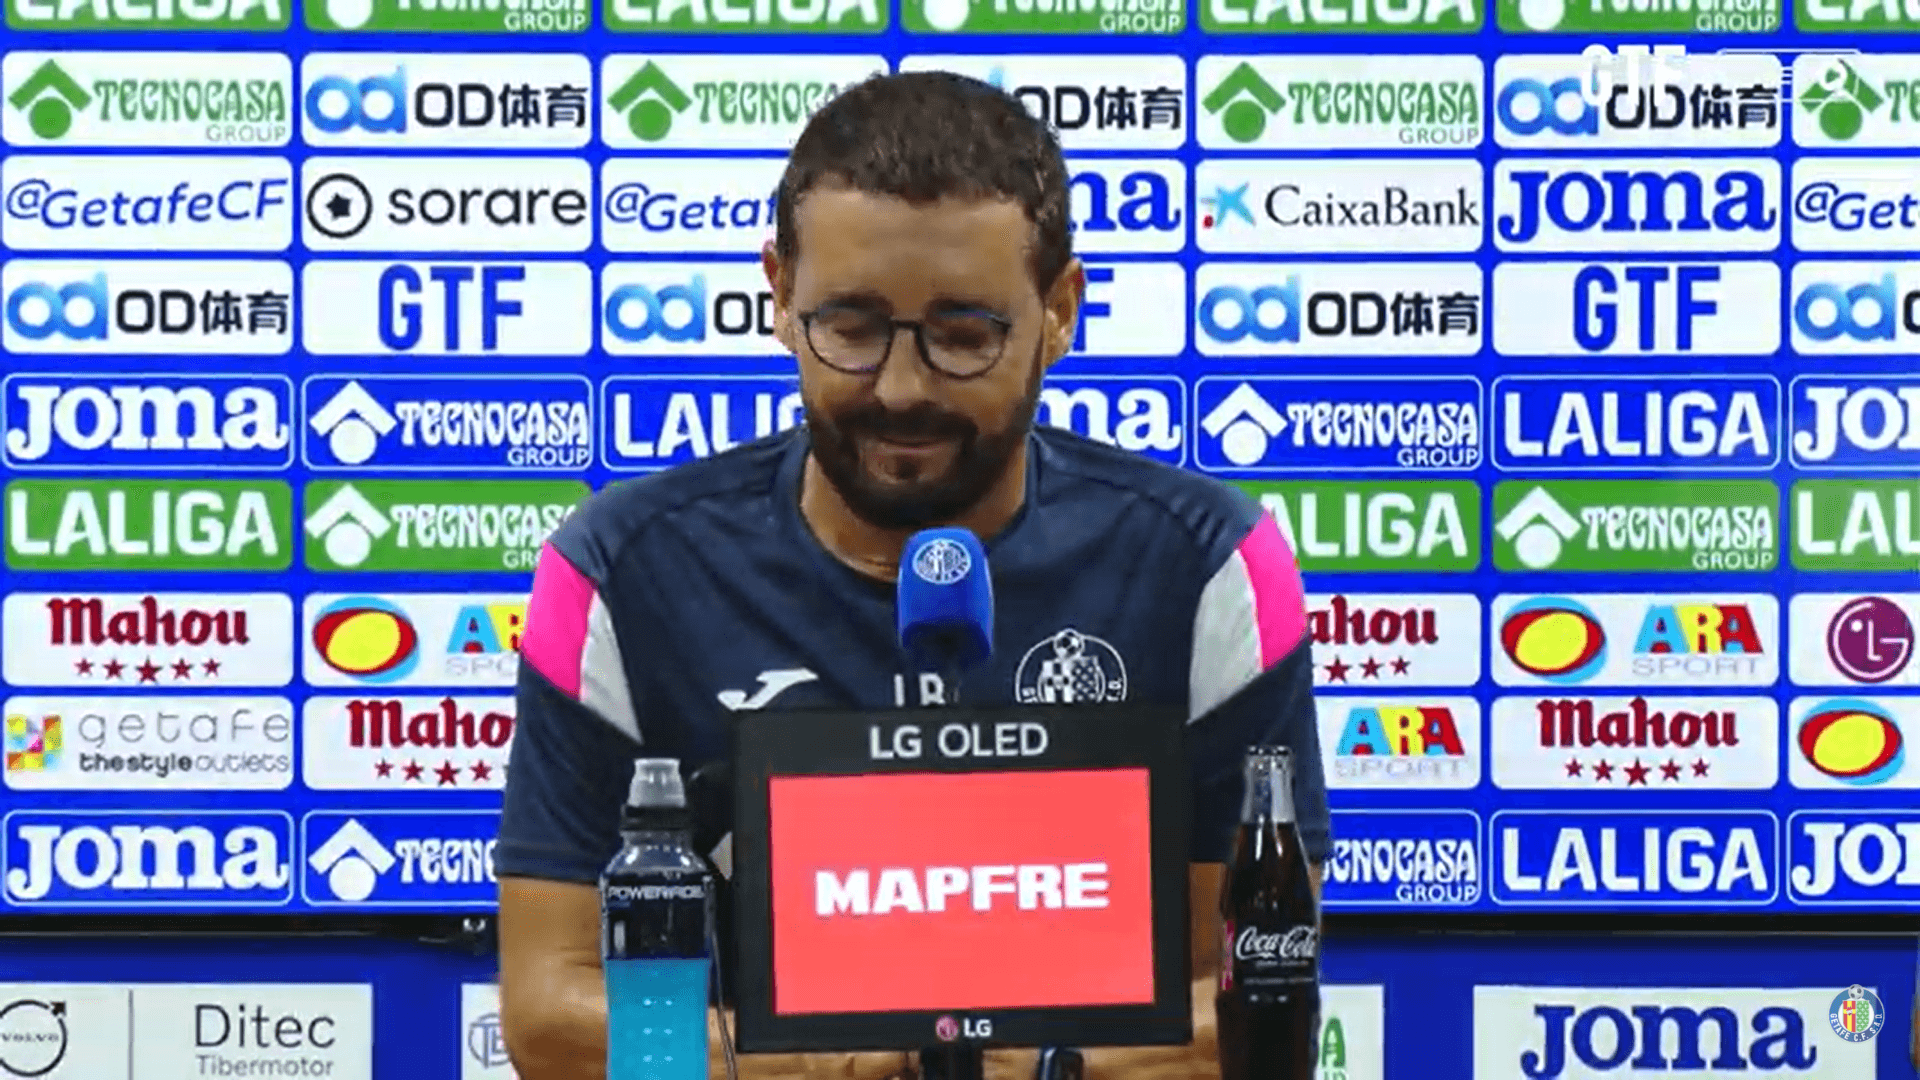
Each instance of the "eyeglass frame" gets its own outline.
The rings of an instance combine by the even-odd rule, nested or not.
[[[948,379],[966,381],[982,377],[995,369],[1004,358],[1014,324],[1013,320],[994,312],[978,309],[967,311],[969,315],[986,319],[998,326],[1002,334],[999,350],[991,361],[978,371],[962,374],[953,373],[933,362],[925,334],[926,319],[902,319],[869,312],[876,322],[884,319],[888,327],[886,346],[879,359],[869,367],[851,370],[826,360],[811,338],[812,327],[816,318],[829,309],[859,311],[859,307],[827,303],[797,316],[802,326],[804,340],[816,359],[832,370],[844,374],[858,376],[874,375],[881,371],[889,360],[900,330],[911,330],[920,362],[930,370]]]

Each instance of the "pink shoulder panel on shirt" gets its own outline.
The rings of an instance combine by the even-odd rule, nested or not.
[[[1306,631],[1304,588],[1293,552],[1271,515],[1263,513],[1237,549],[1237,556],[1244,564],[1252,599],[1259,640],[1261,668],[1271,667],[1295,648]]]
[[[594,584],[550,544],[543,545],[535,572],[520,649],[523,658],[568,697],[580,700],[590,613],[597,593]]]

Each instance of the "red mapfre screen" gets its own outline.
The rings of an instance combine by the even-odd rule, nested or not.
[[[1102,770],[774,777],[769,784],[774,1013],[780,1015],[1153,1003],[1149,777],[1145,769]]]

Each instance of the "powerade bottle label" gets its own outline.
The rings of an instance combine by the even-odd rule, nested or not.
[[[654,873],[609,874],[602,890],[602,951],[605,959],[617,960],[671,957],[695,958],[707,956],[712,890],[704,875],[696,877]]]

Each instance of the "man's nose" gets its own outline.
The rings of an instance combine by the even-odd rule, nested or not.
[[[899,409],[928,400],[931,395],[933,374],[920,356],[917,336],[913,328],[899,325],[895,330],[887,355],[877,376],[874,392],[877,399],[890,408]]]

